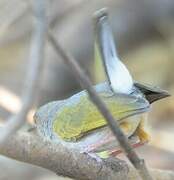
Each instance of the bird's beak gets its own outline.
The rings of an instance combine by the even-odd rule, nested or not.
[[[135,82],[134,85],[144,94],[146,98],[149,102],[150,104],[154,102],[163,98],[165,98],[171,95],[168,92],[157,87],[153,87],[149,85],[145,85]]]

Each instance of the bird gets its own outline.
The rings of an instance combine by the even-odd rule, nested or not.
[[[106,77],[106,81],[92,86],[98,95],[106,105],[117,122],[118,122],[119,126],[133,147],[137,147],[150,141],[150,135],[146,127],[148,112],[150,111],[152,103],[158,100],[169,96],[168,92],[157,87],[149,85],[142,84],[133,80],[132,76],[127,68],[120,59],[117,53],[111,29],[109,23],[107,9],[101,9],[94,14],[95,20],[95,54],[99,61],[101,61]],[[82,152],[92,153],[102,158],[105,158],[119,154],[122,150],[116,138],[108,126],[106,121],[95,106],[90,100],[86,89],[79,92],[66,99],[54,101],[48,103],[40,107],[36,112],[34,116],[38,132],[41,136],[54,142],[63,144],[69,148],[73,148]]]

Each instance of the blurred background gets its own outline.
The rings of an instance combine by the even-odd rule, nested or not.
[[[94,84],[104,80],[103,74],[99,68],[94,65],[94,33],[92,17],[94,11],[107,6],[110,14],[110,22],[114,35],[118,51],[122,60],[127,66],[135,80],[157,86],[169,91],[171,95],[174,94],[174,0],[72,0],[50,0],[48,7],[48,17],[51,29],[62,44],[80,63],[90,77]],[[8,1],[4,0],[0,0],[0,122],[3,123],[12,114],[17,113],[21,106],[21,93],[23,89],[24,81],[27,70],[29,57],[30,39],[32,33],[33,19],[31,1],[15,0]],[[151,112],[149,116],[149,123],[152,136],[150,144],[136,150],[144,158],[151,167],[163,169],[174,170],[174,97],[172,96],[154,104]],[[49,41],[46,46],[44,71],[41,84],[41,88],[38,98],[39,106],[50,101],[65,98],[80,90],[79,84],[69,70],[55,53]],[[20,179],[41,180],[48,179],[52,180],[61,179],[54,174],[46,170],[19,162],[0,156],[0,178],[7,180],[10,179],[16,180]],[[33,109],[29,115],[28,122],[33,123],[32,116],[35,110]],[[123,154],[119,157],[124,159]]]

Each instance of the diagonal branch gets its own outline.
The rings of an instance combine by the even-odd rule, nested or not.
[[[55,50],[57,54],[61,56],[64,61],[71,69],[77,79],[80,83],[83,88],[86,89],[92,102],[94,103],[100,112],[104,117],[107,121],[109,126],[119,142],[121,146],[124,150],[128,158],[132,163],[134,166],[138,171],[143,180],[152,180],[152,178],[148,171],[148,170],[143,159],[140,159],[136,153],[131,146],[121,129],[120,129],[118,124],[116,120],[115,120],[106,106],[96,93],[92,86],[92,84],[89,79],[86,75],[83,70],[75,59],[67,52],[65,50],[58,42],[53,36],[51,32],[49,32],[49,39]]]
[[[31,42],[30,54],[29,61],[29,70],[28,70],[26,79],[25,83],[25,87],[23,93],[23,104],[21,109],[19,113],[9,118],[7,122],[2,129],[0,133],[0,145],[4,143],[8,137],[17,131],[25,122],[26,116],[28,112],[31,108],[34,102],[35,96],[39,88],[40,79],[42,70],[43,69],[44,55],[44,46],[46,34],[46,30],[47,28],[45,2],[46,1],[43,0],[39,1],[35,1],[35,8],[34,13],[35,11],[36,21],[35,28],[33,34],[33,36]]]

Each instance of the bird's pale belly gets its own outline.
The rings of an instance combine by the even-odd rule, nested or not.
[[[97,129],[92,132],[86,136],[85,136],[81,139],[79,143],[77,142],[78,145],[82,146],[88,151],[93,151],[97,152],[102,151],[109,149],[111,149],[119,145],[118,142],[108,126],[105,126],[105,127]],[[129,137],[134,134],[134,133],[139,125],[140,121],[142,120],[143,114],[139,114],[141,115],[137,115],[129,117],[124,120],[120,123],[120,127],[123,131],[126,136]],[[96,145],[96,149],[95,147]]]

